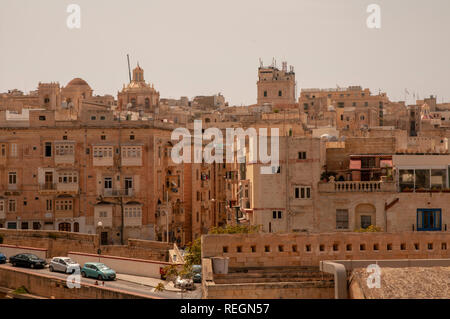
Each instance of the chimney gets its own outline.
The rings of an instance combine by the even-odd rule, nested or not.
[[[287,72],[287,63],[288,62],[284,61],[282,63],[282,71]]]

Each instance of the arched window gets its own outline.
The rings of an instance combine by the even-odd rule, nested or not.
[[[45,104],[48,104],[50,102],[50,98],[47,96],[45,96],[44,101]]]
[[[71,224],[69,223],[60,223],[58,227],[59,231],[66,231],[70,232],[71,230]]]
[[[74,232],[79,232],[79,224],[80,223],[76,222],[74,224]]]
[[[149,98],[145,98],[145,107],[148,108],[150,107],[150,102]]]

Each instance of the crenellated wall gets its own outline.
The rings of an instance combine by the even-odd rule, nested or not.
[[[319,261],[326,260],[402,259],[409,258],[417,259],[426,258],[450,258],[450,232],[411,232],[389,233],[380,232],[375,233],[340,232],[338,233],[304,234],[227,234],[219,235],[211,234],[202,236],[202,258],[208,258],[218,256],[229,257],[229,267],[263,267],[286,266],[319,266]]]

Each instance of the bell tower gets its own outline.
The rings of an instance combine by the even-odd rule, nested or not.
[[[137,63],[137,67],[133,70],[133,81],[138,82],[145,82],[144,79],[144,71]]]

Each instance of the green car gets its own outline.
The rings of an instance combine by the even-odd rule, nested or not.
[[[95,278],[99,280],[115,280],[116,276],[116,275],[115,271],[105,265],[105,264],[97,262],[87,262],[89,263],[85,263],[81,270],[81,275],[84,277],[88,277]]]

